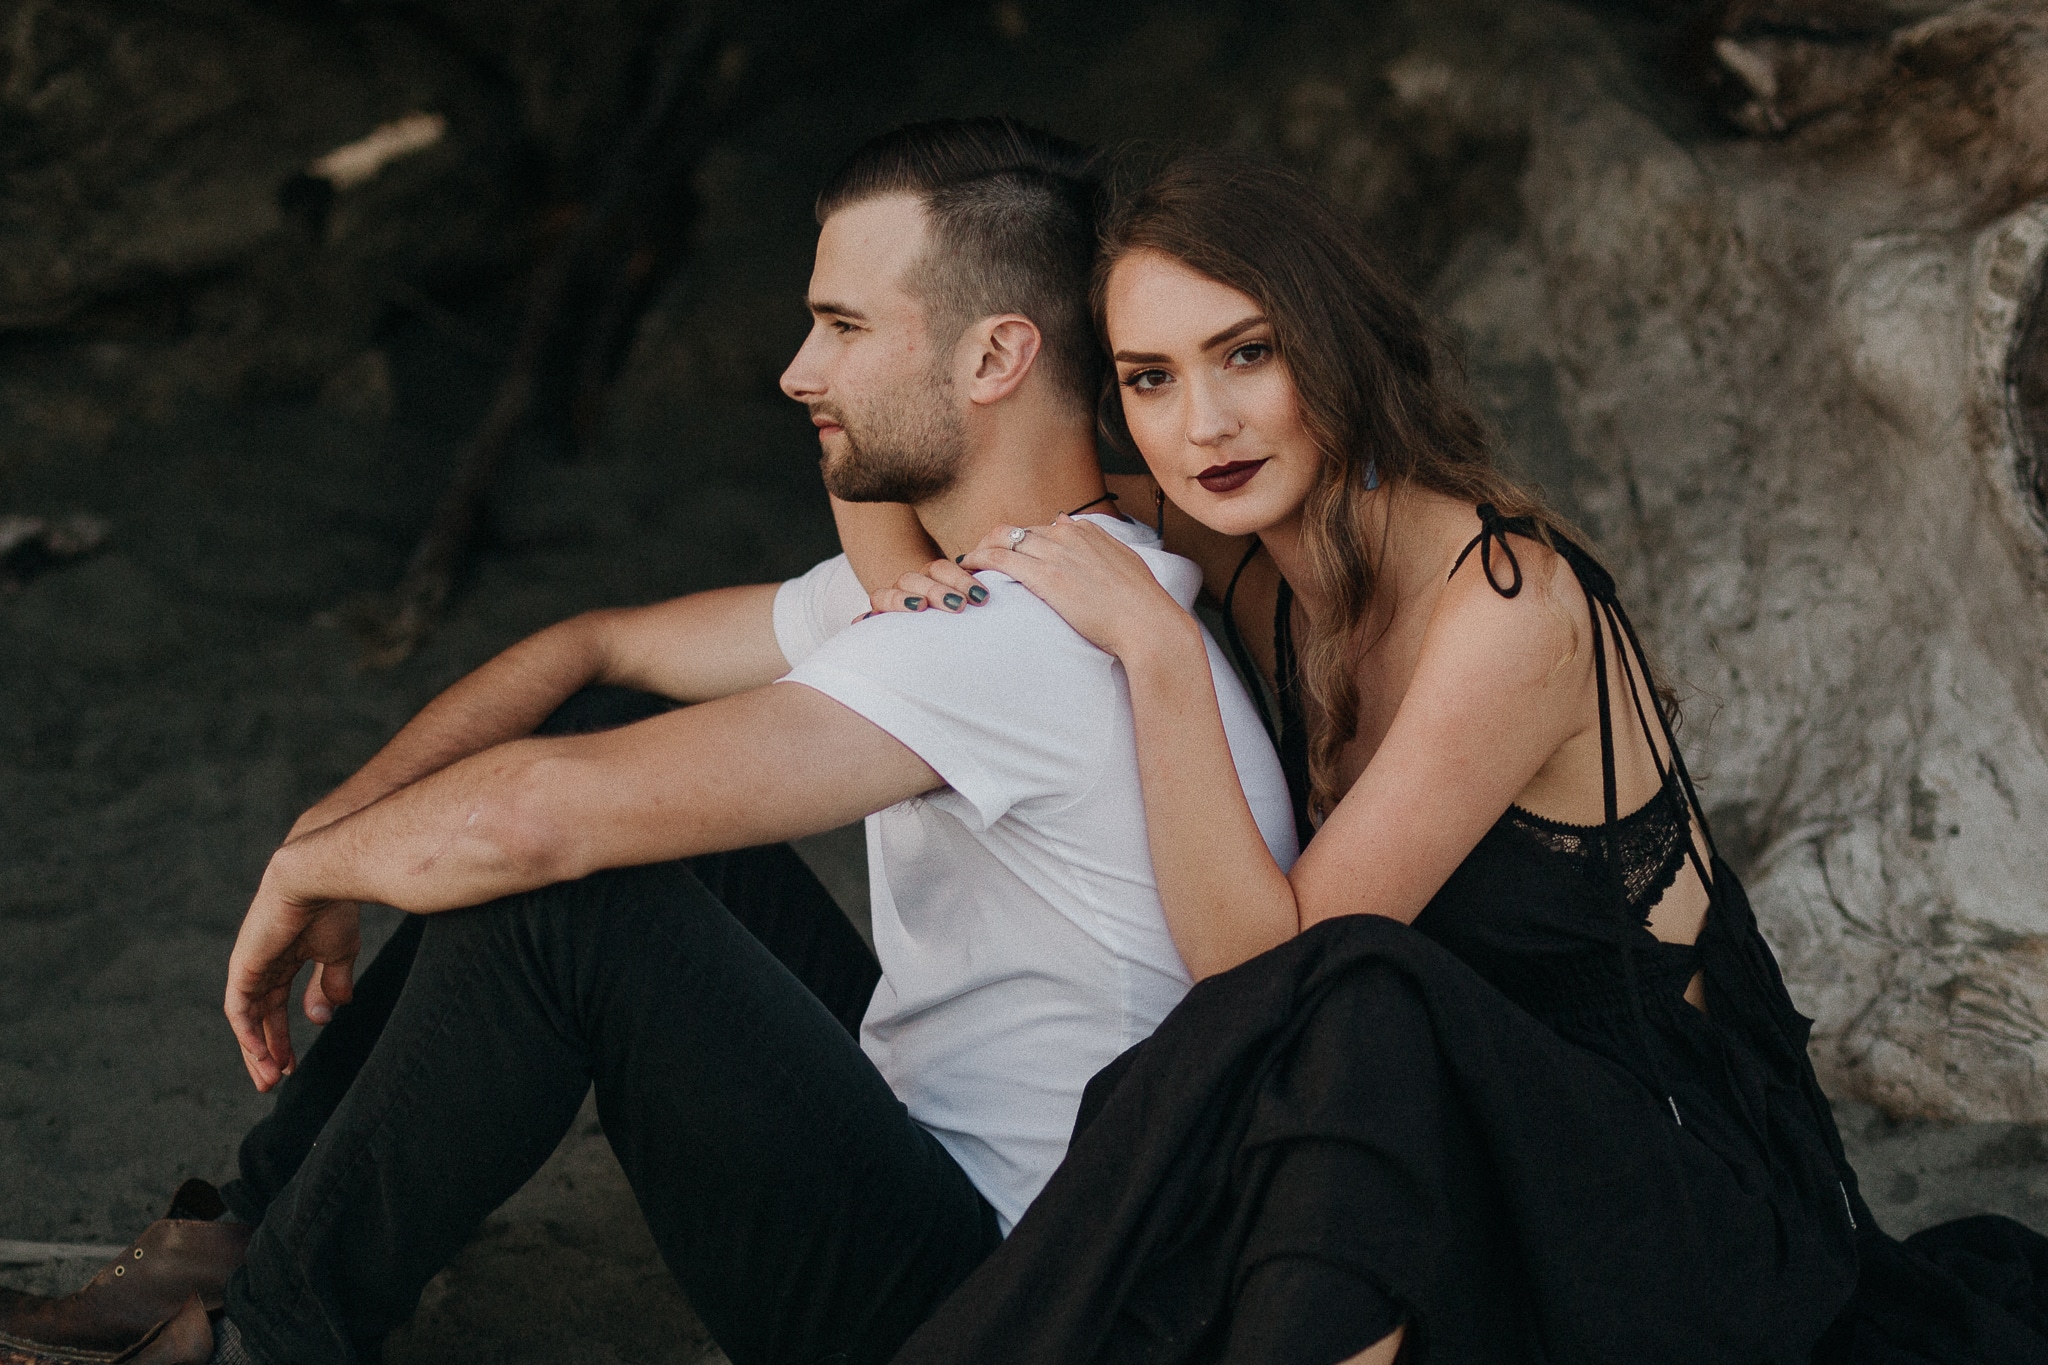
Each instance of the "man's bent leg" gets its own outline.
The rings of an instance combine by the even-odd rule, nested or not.
[[[880,974],[879,964],[823,886],[787,844],[777,844],[694,857],[686,861],[705,887],[855,1035]],[[677,703],[653,694],[610,685],[585,686],[555,711],[536,733],[547,735],[592,733],[638,722],[674,709]]]
[[[312,1364],[359,1359],[414,1308],[423,1285],[551,1153],[596,1074],[601,1112],[668,1262],[736,1363],[881,1359],[997,1241],[994,1216],[950,1158],[912,1121],[834,1017],[677,863],[613,872],[430,920],[388,1027],[300,1170],[271,1205],[229,1294],[229,1311],[260,1360]]]
[[[668,1265],[734,1365],[880,1364],[1001,1241],[994,1211],[941,1143],[918,1125],[825,1005],[755,950],[751,937],[720,925],[723,947],[691,956],[662,992],[642,990],[616,976],[589,981],[582,1005],[595,1042],[594,1073],[600,1117]],[[623,915],[609,918],[607,953],[629,952],[640,931]],[[680,1007],[695,1015],[682,1027],[664,1021]],[[721,964],[743,959],[754,964],[742,972]]]
[[[279,1088],[271,1112],[253,1126],[239,1147],[238,1178],[220,1187],[221,1197],[235,1217],[249,1224],[259,1223],[271,1202],[293,1176],[372,1051],[389,1018],[410,971],[425,920],[407,915],[357,981],[353,1000],[341,1006]]]
[[[425,918],[407,915],[357,982],[354,1000],[340,1008],[280,1087],[271,1113],[254,1125],[239,1148],[238,1178],[221,1187],[221,1196],[237,1219],[254,1225],[293,1175],[354,1080],[390,1016],[411,966]],[[821,883],[786,844],[691,858],[691,871],[855,1035],[880,972],[873,956]],[[675,708],[671,700],[631,689],[592,685],[572,696],[535,731],[542,735],[581,734],[635,723]]]

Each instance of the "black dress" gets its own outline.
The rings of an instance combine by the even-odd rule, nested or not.
[[[1090,1084],[1067,1159],[1005,1244],[898,1354],[897,1365],[1062,1365],[1228,1361],[1236,1365],[1332,1365],[1407,1324],[1403,1360],[1475,1362],[2048,1362],[2048,1243],[2007,1219],[1972,1219],[1898,1243],[1880,1233],[1865,1206],[1805,1052],[1810,1023],[1793,1008],[1737,878],[1717,856],[1700,861],[1688,830],[1699,805],[1676,749],[1657,797],[1628,816],[1616,808],[1613,692],[1633,700],[1643,655],[1603,568],[1561,538],[1557,545],[1584,588],[1596,642],[1607,821],[1594,828],[1567,827],[1511,808],[1410,926],[1372,915],[1335,919],[1195,989],[1158,1030]],[[1712,893],[1696,945],[1666,945],[1648,931],[1645,914],[1689,861]],[[1522,577],[1507,536],[1536,529],[1481,507],[1481,531],[1469,546],[1497,591],[1514,596]],[[1277,624],[1283,765],[1306,792],[1284,594]],[[1615,638],[1624,676],[1610,688],[1602,637]],[[1705,1013],[1682,998],[1696,971],[1705,982]]]

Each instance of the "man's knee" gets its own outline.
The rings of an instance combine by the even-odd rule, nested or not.
[[[566,961],[631,950],[634,942],[658,922],[673,932],[707,916],[724,916],[728,913],[683,861],[601,870],[575,880],[548,885],[473,907],[434,915],[428,922],[422,946],[459,942],[464,955],[502,953]]]
[[[675,708],[678,703],[655,694],[613,685],[593,685],[582,688],[559,706],[534,732],[539,735],[556,736],[591,733],[620,727],[657,716]]]

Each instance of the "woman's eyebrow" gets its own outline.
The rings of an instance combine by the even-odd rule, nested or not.
[[[1202,349],[1206,351],[1224,344],[1245,332],[1263,324],[1267,321],[1263,314],[1254,314],[1219,332],[1203,343]]]
[[[1206,340],[1199,349],[1206,351],[1224,344],[1247,331],[1264,324],[1267,320],[1263,314],[1256,314],[1241,320]],[[1119,350],[1113,353],[1112,360],[1124,363],[1164,363],[1170,360],[1169,356],[1159,353]]]

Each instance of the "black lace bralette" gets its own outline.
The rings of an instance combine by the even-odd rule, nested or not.
[[[1667,723],[1663,733],[1673,760],[1657,793],[1636,810],[1612,819],[1612,845],[1626,911],[1643,922],[1695,853],[1692,837],[1694,802]],[[1293,800],[1299,840],[1305,847],[1315,832],[1308,814],[1308,771],[1306,737],[1291,626],[1292,593],[1284,577],[1279,581],[1274,628],[1277,682],[1273,717],[1260,713],[1277,747]],[[1656,747],[1634,685],[1634,665],[1646,669],[1640,646],[1614,598],[1612,579],[1585,552],[1563,537],[1552,537],[1553,546],[1568,560],[1585,590],[1594,615],[1603,747],[1603,778],[1609,811],[1614,810],[1614,761],[1604,646],[1599,646],[1603,613],[1622,653],[1624,680],[1647,742]],[[1539,848],[1572,862],[1597,886],[1603,882],[1602,846],[1607,825],[1577,825],[1549,819],[1511,805],[1501,821]],[[1532,537],[1537,529],[1530,520],[1502,518],[1490,504],[1477,509],[1483,530],[1457,558],[1458,567],[1477,549],[1490,584],[1504,597],[1517,596],[1523,582],[1520,565],[1505,540],[1508,532]],[[1234,621],[1234,595],[1244,572],[1261,547],[1255,540],[1236,567],[1223,598],[1223,623],[1227,642],[1247,685],[1256,688],[1260,677]],[[1497,544],[1511,577],[1506,583],[1496,576],[1493,554]],[[1698,865],[1703,885],[1712,886],[1705,864]]]
[[[1663,787],[1640,807],[1618,819],[1613,828],[1612,843],[1626,908],[1636,919],[1644,921],[1686,865],[1691,839],[1690,812],[1675,769],[1668,771]],[[1511,804],[1502,822],[1543,850],[1570,861],[1597,885],[1602,876],[1601,859],[1602,826],[1572,824],[1543,817]]]

